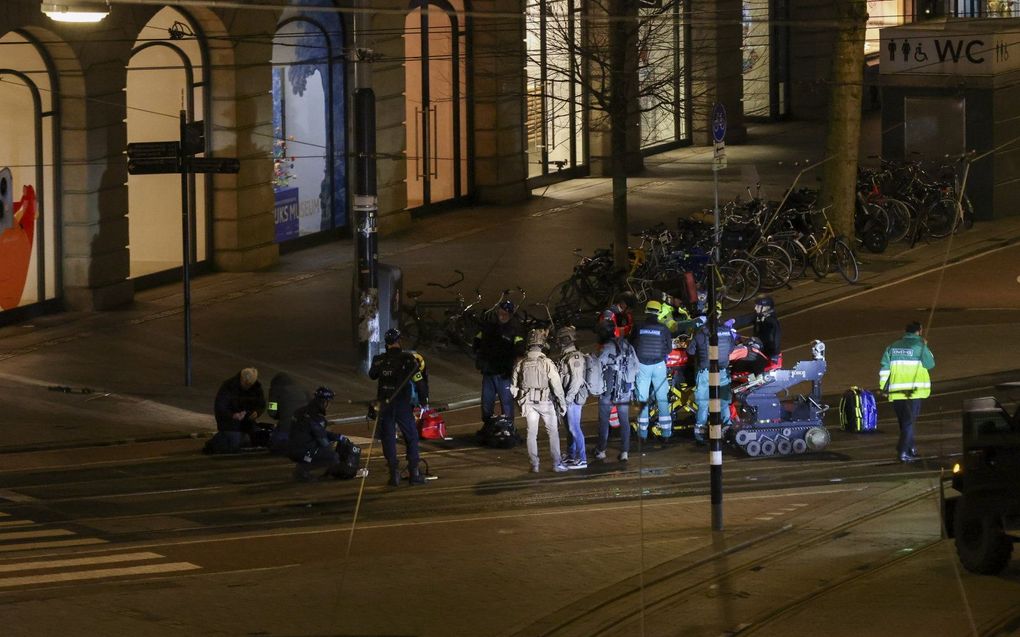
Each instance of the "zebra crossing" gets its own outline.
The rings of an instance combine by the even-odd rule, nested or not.
[[[54,557],[50,553],[36,558],[4,555],[19,552],[71,548],[98,548],[109,544],[105,539],[81,536],[72,530],[60,528],[38,528],[35,521],[24,519],[11,519],[10,515],[0,511],[0,594],[24,587],[161,575],[198,570],[201,566],[188,562],[176,562],[159,553],[148,551],[111,552],[82,557]]]

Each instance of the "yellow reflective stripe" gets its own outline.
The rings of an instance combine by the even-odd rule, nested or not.
[[[514,343],[516,343],[524,340],[523,337],[518,336],[514,338]]]

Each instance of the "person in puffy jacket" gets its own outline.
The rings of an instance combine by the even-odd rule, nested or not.
[[[295,464],[294,478],[302,482],[315,481],[318,477],[311,472],[317,469],[324,469],[323,478],[332,473],[339,464],[340,460],[333,446],[340,436],[327,430],[326,411],[330,402],[336,396],[333,391],[325,387],[319,387],[310,402],[294,412],[291,422],[288,444],[288,456]]]
[[[911,462],[919,458],[914,444],[914,425],[920,413],[921,401],[929,396],[931,391],[931,384],[929,372],[935,365],[934,356],[922,335],[922,325],[915,321],[906,326],[904,335],[886,349],[881,359],[879,381],[881,390],[887,395],[892,404],[898,420],[900,431],[897,447],[898,457],[903,462]]]

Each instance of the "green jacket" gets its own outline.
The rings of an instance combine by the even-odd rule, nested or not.
[[[890,401],[925,398],[930,395],[931,383],[928,371],[935,366],[933,354],[925,342],[918,334],[907,333],[887,348],[882,356],[879,381],[881,389],[888,394]]]

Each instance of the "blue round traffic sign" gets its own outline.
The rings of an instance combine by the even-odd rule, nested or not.
[[[712,126],[713,138],[716,143],[723,142],[726,134],[727,126],[726,110],[721,103],[716,103],[712,115]]]

